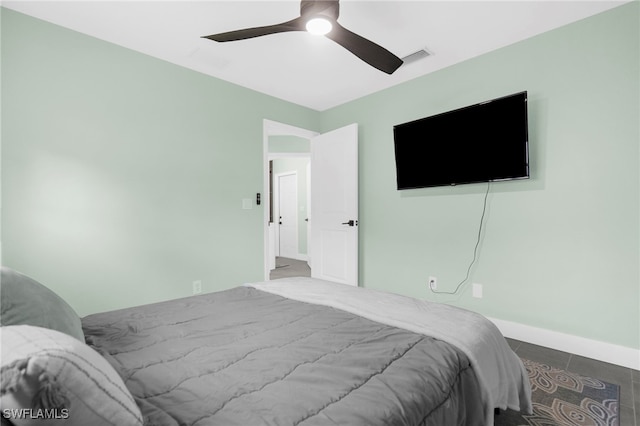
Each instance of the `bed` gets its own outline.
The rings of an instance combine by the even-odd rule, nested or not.
[[[126,309],[90,315],[80,320],[85,344],[59,330],[49,330],[46,326],[18,325],[3,328],[3,406],[15,406],[19,386],[4,379],[21,364],[26,372],[28,359],[35,359],[44,344],[4,359],[8,330],[12,341],[38,340],[31,335],[23,337],[25,327],[35,328],[39,333],[56,333],[54,342],[66,335],[75,347],[65,352],[87,351],[100,359],[86,361],[85,371],[99,364],[104,373],[86,387],[91,390],[98,384],[105,388],[101,397],[109,402],[75,404],[112,410],[99,413],[100,421],[116,425],[197,425],[492,425],[495,408],[531,411],[530,389],[526,370],[493,324],[480,315],[451,306],[309,278],[292,278],[245,285],[223,291]],[[65,421],[76,419],[73,403],[88,391],[77,391],[59,407],[70,406]],[[49,399],[74,391],[62,383]],[[55,404],[43,405],[53,410]]]

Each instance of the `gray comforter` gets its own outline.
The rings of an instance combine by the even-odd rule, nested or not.
[[[479,384],[467,356],[450,344],[437,339],[370,320],[338,309],[296,301],[249,287],[239,287],[230,290],[133,308],[92,315],[82,319],[87,342],[106,357],[121,375],[142,410],[146,425],[382,425],[479,425],[484,423]]]

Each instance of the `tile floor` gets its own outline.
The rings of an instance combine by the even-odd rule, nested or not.
[[[511,347],[518,356],[575,373],[603,380],[620,386],[620,426],[640,426],[640,371],[611,364],[564,352],[551,349],[512,339],[507,339]]]
[[[272,270],[270,274],[270,279],[275,279],[300,276],[305,276],[309,277],[311,275],[311,271],[309,266],[306,261],[297,260],[288,258],[280,257],[276,257],[276,269]]]

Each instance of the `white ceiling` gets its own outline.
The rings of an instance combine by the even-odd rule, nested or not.
[[[281,33],[237,42],[219,43],[200,38],[205,35],[249,27],[268,25],[283,22],[299,16],[299,2],[294,0],[275,1],[58,1],[4,0],[2,6],[47,21],[279,98],[320,111],[366,95],[598,13],[627,2],[616,0],[589,1],[569,0],[526,1],[522,0],[484,1],[479,0],[417,1],[341,0],[339,21],[343,26],[381,45],[401,58],[424,47],[433,55],[419,61],[401,66],[393,75],[388,75],[366,64],[340,46],[321,36],[314,36],[304,32]]]

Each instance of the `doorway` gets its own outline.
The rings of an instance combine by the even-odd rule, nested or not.
[[[279,173],[275,175],[274,184],[274,199],[273,206],[276,213],[274,222],[277,222],[275,230],[276,232],[277,256],[287,258],[298,258],[300,254],[299,240],[298,235],[298,177],[296,171],[288,171],[283,173]]]
[[[264,192],[269,194],[273,176],[269,174],[273,159],[277,157],[298,156],[309,156],[310,163],[307,174],[311,174],[309,196],[311,203],[306,216],[308,220],[309,248],[307,256],[310,261],[312,277],[357,286],[359,265],[358,256],[358,125],[354,123],[322,134],[264,119],[263,136],[264,174]],[[276,268],[276,258],[275,227],[281,225],[273,219],[270,208],[264,210],[264,252],[265,280],[269,280],[270,271]],[[299,206],[299,210],[305,210],[305,206]],[[274,201],[270,195],[269,200]]]
[[[310,140],[319,133],[268,120],[264,120],[263,145],[265,164],[264,194],[269,194],[265,209],[264,248],[265,280],[291,276],[311,276],[309,242],[308,237],[310,230],[309,212],[310,196]],[[296,200],[282,200],[289,205],[290,212],[295,208],[295,217],[287,219],[280,225],[280,183],[292,187],[292,175],[296,175]],[[297,243],[297,248],[293,248],[292,240]],[[293,194],[290,187],[285,193]],[[281,241],[281,234],[285,235],[285,241]]]
[[[275,269],[270,270],[270,280],[287,276],[311,276],[311,269],[309,255],[309,237],[310,223],[309,218],[310,196],[310,158],[306,156],[276,158],[270,161],[270,185],[272,192],[270,205],[272,210],[270,224],[273,228],[275,235]]]

